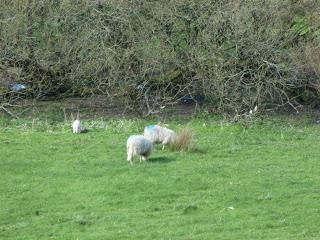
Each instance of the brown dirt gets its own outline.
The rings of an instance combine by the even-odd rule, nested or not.
[[[153,114],[143,116],[136,111],[135,111],[120,99],[115,99],[111,100],[107,98],[99,96],[93,96],[95,97],[79,98],[68,98],[60,100],[44,101],[36,101],[26,100],[21,103],[21,107],[9,109],[17,116],[24,118],[46,118],[53,114],[54,119],[70,118],[71,114],[75,117],[77,116],[78,110],[82,119],[88,119],[122,117],[154,117],[164,119],[173,118],[177,116],[184,118],[192,117],[195,113],[195,104],[184,104],[180,103],[166,106],[162,109],[157,109],[157,112]]]

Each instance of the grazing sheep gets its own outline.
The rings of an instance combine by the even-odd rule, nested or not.
[[[157,125],[151,125],[144,128],[144,137],[145,137],[151,141],[153,143],[160,143],[163,145],[162,149],[164,149],[164,146],[167,145],[172,144],[176,141],[177,137],[177,135],[173,130]]]
[[[134,136],[130,136],[127,141],[127,153],[128,157],[127,159],[132,165],[133,161],[133,157],[136,155],[140,155],[140,161],[143,160],[143,161],[147,160],[149,155],[150,155],[153,150],[153,146],[152,142],[145,138],[144,136],[140,135],[132,135]]]
[[[75,120],[72,125],[73,131],[73,133],[81,133],[81,125],[80,120]]]

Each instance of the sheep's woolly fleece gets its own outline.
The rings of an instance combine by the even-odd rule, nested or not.
[[[153,146],[152,142],[145,138],[144,136],[140,135],[132,135],[134,136],[130,136],[127,141],[127,153],[128,157],[127,160],[132,163],[134,155],[140,155],[140,157],[142,160],[146,160],[153,150]]]
[[[75,120],[72,125],[73,131],[73,133],[80,133],[81,131],[81,124],[79,120]]]
[[[157,125],[151,125],[144,128],[144,136],[148,139],[153,143],[161,143],[162,145],[166,145],[171,144],[177,139],[177,135],[173,130]]]

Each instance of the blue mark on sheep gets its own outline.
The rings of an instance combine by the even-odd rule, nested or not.
[[[155,131],[156,129],[156,125],[150,125],[145,128],[150,131]]]

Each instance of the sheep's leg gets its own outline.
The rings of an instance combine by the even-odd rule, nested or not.
[[[166,149],[165,148],[165,145],[162,145],[162,150]]]
[[[145,161],[147,160],[147,156],[142,156],[142,160]]]
[[[133,155],[132,151],[128,150],[128,154],[127,161],[129,161],[132,165],[133,161],[132,162],[133,159]]]

